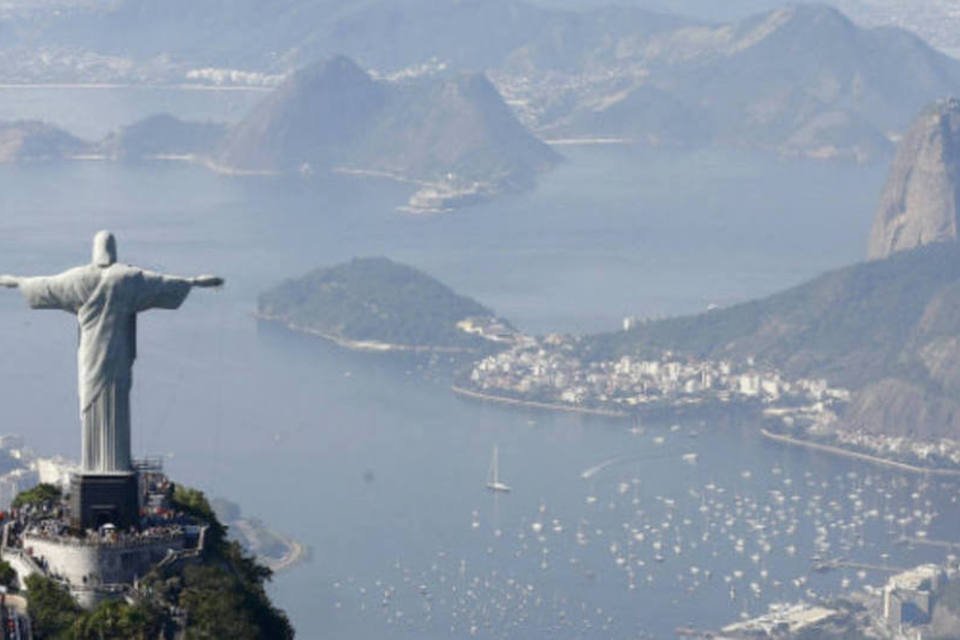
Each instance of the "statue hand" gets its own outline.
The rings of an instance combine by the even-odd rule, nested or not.
[[[204,275],[193,278],[192,283],[194,286],[203,287],[221,287],[224,283],[224,279],[216,276],[208,275]]]
[[[19,285],[19,278],[14,276],[4,275],[0,275],[0,286],[8,288],[17,288]]]

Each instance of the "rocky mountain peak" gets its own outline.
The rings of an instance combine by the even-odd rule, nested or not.
[[[950,98],[938,102],[927,109],[917,118],[899,144],[887,182],[882,195],[870,237],[868,254],[871,259],[884,258],[895,252],[905,250],[932,243],[957,241],[960,224],[960,100]]]

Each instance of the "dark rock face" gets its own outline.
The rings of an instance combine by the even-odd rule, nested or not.
[[[957,240],[960,197],[960,100],[950,99],[938,103],[923,113],[914,123],[899,145],[881,200],[870,236],[868,256],[872,259],[884,258],[895,252],[937,242],[952,242]]]

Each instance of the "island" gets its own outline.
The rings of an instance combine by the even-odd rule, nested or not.
[[[0,121],[0,163],[17,163],[50,162],[83,158],[92,151],[93,145],[49,123],[35,120],[21,120],[17,121]]]
[[[338,56],[300,69],[263,100],[249,115],[228,131],[221,146],[210,156],[211,166],[233,174],[307,174],[333,172],[390,179],[414,185],[418,188],[404,209],[414,212],[438,212],[480,201],[497,194],[531,188],[538,174],[550,169],[560,157],[521,124],[489,79],[480,72],[387,80],[374,78],[349,58]]]
[[[331,267],[317,269],[301,277],[285,281],[260,295],[256,316],[262,320],[278,322],[293,330],[322,337],[346,348],[368,351],[388,351],[473,353],[510,344],[516,332],[511,325],[479,302],[458,294],[442,283],[418,269],[381,258],[359,258]]]
[[[516,193],[534,187],[539,175],[552,169],[562,157],[522,124],[486,74],[470,72],[408,77],[377,78],[347,57],[337,56],[309,64],[292,72],[239,122],[229,123],[187,121],[161,112],[115,130],[99,140],[83,140],[45,121],[0,122],[0,163],[79,160],[116,161],[130,163],[159,160],[188,162],[225,175],[250,178],[286,176],[304,180],[340,175],[410,184],[411,194],[396,209],[415,214],[441,213],[473,205],[505,193]]]

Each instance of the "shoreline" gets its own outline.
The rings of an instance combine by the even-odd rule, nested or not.
[[[571,406],[559,404],[517,399],[478,392],[455,385],[450,388],[455,394],[475,399],[509,405],[564,412],[613,418],[623,418],[630,417],[628,413],[619,411]]]
[[[283,541],[288,551],[280,558],[260,557],[260,561],[272,571],[276,574],[291,569],[307,560],[307,550],[306,546],[294,539],[275,532],[271,532],[277,537]]]
[[[413,353],[445,353],[449,354],[464,353],[476,353],[478,350],[465,347],[446,347],[422,345],[403,345],[372,340],[354,340],[326,333],[319,330],[298,325],[281,316],[276,316],[259,312],[254,312],[253,317],[261,321],[275,322],[289,330],[298,333],[318,337],[333,343],[338,346],[352,351],[372,353],[398,352]]]
[[[307,559],[307,550],[306,546],[289,536],[271,529],[262,528],[266,533],[280,541],[287,550],[282,556],[278,557],[254,553],[257,561],[276,573],[292,568]],[[242,517],[236,520],[226,523],[226,527],[235,527],[248,544],[253,544],[259,539],[254,524]]]
[[[928,468],[847,449],[837,446],[818,443],[772,432],[765,428],[761,428],[761,433],[764,438],[783,444],[805,448],[830,454],[836,456],[843,457],[916,474],[925,474],[949,477],[960,477],[960,469]]]

